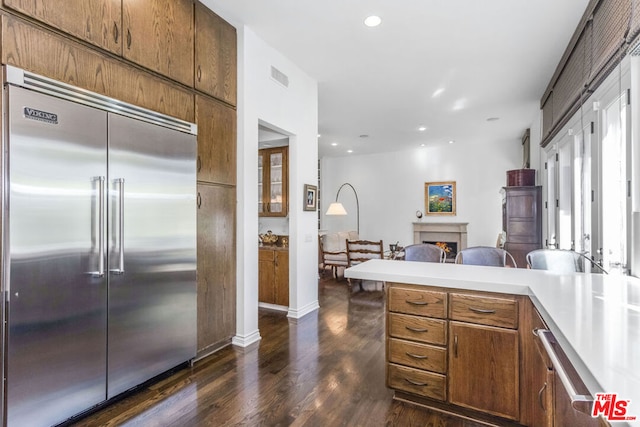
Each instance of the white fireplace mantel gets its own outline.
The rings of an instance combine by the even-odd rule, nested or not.
[[[458,251],[467,247],[467,227],[468,223],[444,222],[413,222],[414,244],[422,243],[424,241],[432,241],[455,242],[458,246]]]

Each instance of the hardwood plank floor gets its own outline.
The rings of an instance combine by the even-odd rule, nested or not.
[[[336,282],[332,279],[322,279],[319,288],[320,310],[297,321],[288,320],[284,313],[261,310],[259,316],[260,342],[247,350],[230,346],[205,359],[127,397],[94,414],[75,422],[74,426],[362,426],[423,426],[480,427],[480,424],[392,400],[393,393],[385,387],[384,346],[384,311],[383,294],[379,289],[350,293],[345,281]]]

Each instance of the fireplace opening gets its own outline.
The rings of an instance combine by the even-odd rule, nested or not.
[[[422,241],[422,243],[435,245],[438,246],[444,250],[446,257],[445,262],[454,262],[456,256],[458,251],[458,246],[457,242],[433,241]]]

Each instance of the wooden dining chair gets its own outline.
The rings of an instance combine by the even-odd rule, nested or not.
[[[351,240],[346,241],[348,267],[349,267],[374,259],[384,259],[384,249],[383,241]],[[362,280],[359,281],[360,290],[363,290]],[[349,285],[351,287],[351,279],[348,279]]]

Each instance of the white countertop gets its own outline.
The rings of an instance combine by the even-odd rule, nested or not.
[[[384,260],[372,260],[345,270],[345,277],[352,278],[444,287],[491,292],[525,295],[529,296],[594,397],[596,392],[617,393],[619,399],[630,399],[627,415],[639,417],[632,425],[640,425],[640,279],[612,274],[608,275],[578,273],[574,274],[559,274],[546,271],[493,267]]]

